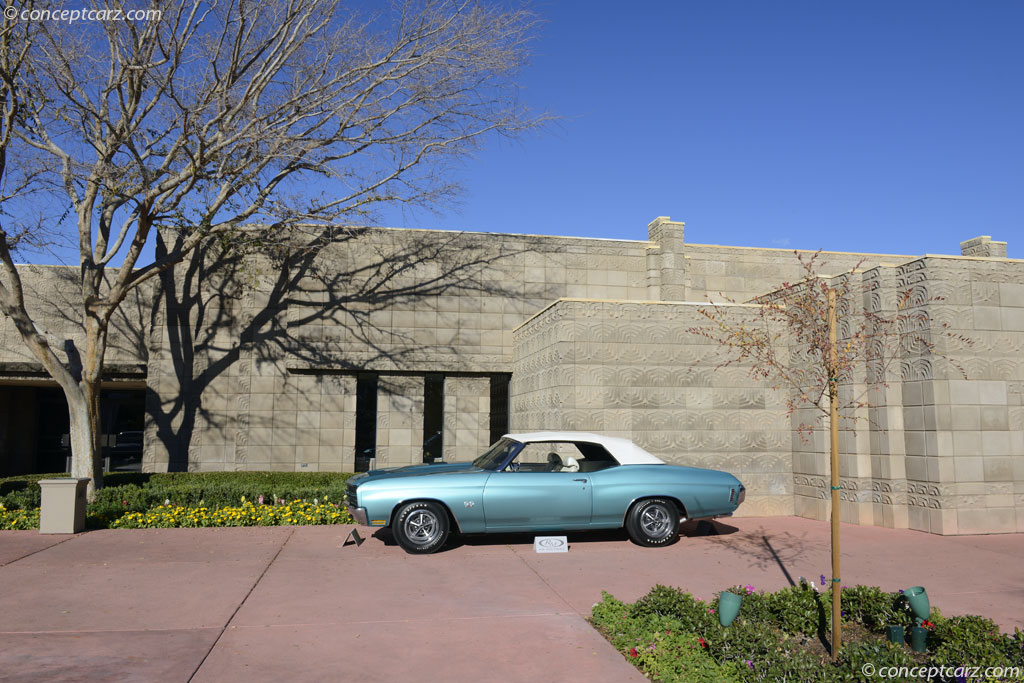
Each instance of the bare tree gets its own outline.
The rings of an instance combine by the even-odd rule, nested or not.
[[[101,484],[98,401],[110,320],[130,292],[193,255],[204,241],[214,239],[224,246],[261,244],[299,223],[348,224],[365,222],[379,206],[397,204],[430,207],[452,198],[457,189],[446,171],[492,134],[515,135],[540,123],[518,104],[513,81],[537,22],[529,11],[454,0],[406,0],[375,16],[362,16],[332,0],[158,1],[142,13],[118,0],[93,0],[92,9],[108,20],[68,24],[42,20],[4,44],[4,68],[15,67],[5,81],[4,137],[42,160],[31,186],[66,208],[77,230],[84,346],[79,367],[59,357],[26,308],[7,232],[0,250],[0,302],[34,356],[65,391],[71,416],[72,473]],[[168,235],[165,248],[146,258],[157,232]],[[46,18],[46,4],[19,18]],[[4,211],[14,214],[26,204],[5,202]]]
[[[809,423],[799,423],[798,430],[804,439],[817,426],[827,420],[830,430],[832,589],[832,657],[837,658],[841,643],[841,615],[838,432],[840,420],[856,423],[871,406],[868,396],[873,387],[888,385],[892,365],[912,357],[943,356],[933,337],[941,334],[970,345],[972,341],[951,331],[946,323],[933,328],[925,304],[913,289],[899,292],[887,311],[880,299],[857,282],[857,267],[834,278],[820,275],[819,251],[808,258],[795,251],[804,275],[798,283],[783,282],[775,291],[752,300],[758,305],[749,319],[731,315],[729,307],[712,301],[708,308],[698,309],[711,325],[690,330],[724,346],[728,358],[720,365],[748,364],[751,374],[784,393],[789,415],[805,410],[816,417]],[[863,390],[856,389],[860,373],[866,378]],[[871,305],[865,305],[865,299],[875,299]],[[963,372],[952,358],[947,360]]]

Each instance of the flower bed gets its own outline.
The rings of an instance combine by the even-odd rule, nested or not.
[[[322,503],[315,501],[311,503],[298,500],[277,505],[260,505],[244,500],[240,506],[214,508],[171,505],[161,505],[142,513],[130,512],[111,520],[95,514],[88,515],[89,526],[95,528],[172,528],[195,527],[268,526],[350,524],[355,523],[345,506],[326,501]],[[39,509],[25,510],[8,510],[0,504],[0,530],[30,530],[39,528]]]
[[[184,473],[113,473],[105,477],[106,485],[87,506],[86,523],[89,528],[160,526],[228,526],[353,523],[345,507],[329,501],[344,501],[346,481],[352,473],[234,472]],[[39,479],[65,475],[25,475],[0,480],[0,529],[37,529],[40,499]]]
[[[916,654],[908,647],[888,643],[884,635],[885,625],[913,626],[913,618],[901,593],[887,593],[876,587],[858,586],[843,589],[844,622],[843,643],[838,660],[833,663],[828,652],[831,591],[818,592],[814,586],[803,584],[771,593],[757,592],[748,586],[732,589],[744,597],[738,618],[727,628],[719,625],[715,602],[704,602],[678,589],[658,585],[634,604],[625,604],[608,594],[593,608],[592,623],[608,640],[647,676],[659,681],[853,681],[869,679],[866,666],[876,672],[883,667],[947,667],[948,671],[962,666],[993,667],[1024,667],[1024,635],[1018,629],[1013,636],[1002,634],[991,620],[975,616],[945,618],[933,607],[926,652]],[[928,680],[903,676],[897,680]]]
[[[307,525],[350,524],[354,521],[345,507],[328,501],[321,503],[317,500],[312,503],[299,500],[277,505],[254,504],[250,501],[243,500],[240,506],[215,508],[162,505],[143,513],[128,513],[110,523],[110,528],[160,528]]]
[[[0,503],[0,530],[18,530],[39,529],[39,509],[17,509],[9,510]]]

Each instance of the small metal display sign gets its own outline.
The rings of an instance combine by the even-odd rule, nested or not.
[[[342,545],[342,547],[354,544],[358,547],[365,541],[360,535],[357,530],[353,528],[348,535]]]
[[[551,536],[547,537],[535,537],[534,548],[536,553],[553,553],[568,552],[569,547],[566,536]]]

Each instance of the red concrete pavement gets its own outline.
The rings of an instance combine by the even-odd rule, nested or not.
[[[644,679],[584,621],[604,589],[629,602],[657,583],[680,586],[705,599],[735,583],[775,590],[799,578],[829,574],[828,524],[795,518],[742,518],[718,524],[719,536],[696,536],[696,524],[686,524],[682,540],[669,548],[647,549],[632,545],[621,532],[569,534],[570,553],[535,555],[530,535],[483,536],[454,542],[442,553],[423,557],[408,556],[379,531],[360,547],[341,545],[350,527],[299,527],[244,529],[106,530],[71,536],[41,536],[34,532],[0,532],[0,680],[257,681],[291,678],[348,681],[639,681]],[[1024,627],[1020,608],[1024,601],[1024,535],[939,537],[917,532],[843,525],[843,582],[873,584],[890,589],[922,584],[944,614],[982,613],[1006,628]]]

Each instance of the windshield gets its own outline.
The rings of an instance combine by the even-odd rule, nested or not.
[[[496,470],[522,448],[523,444],[508,438],[502,438],[494,444],[484,453],[472,462],[476,467],[487,470]]]

